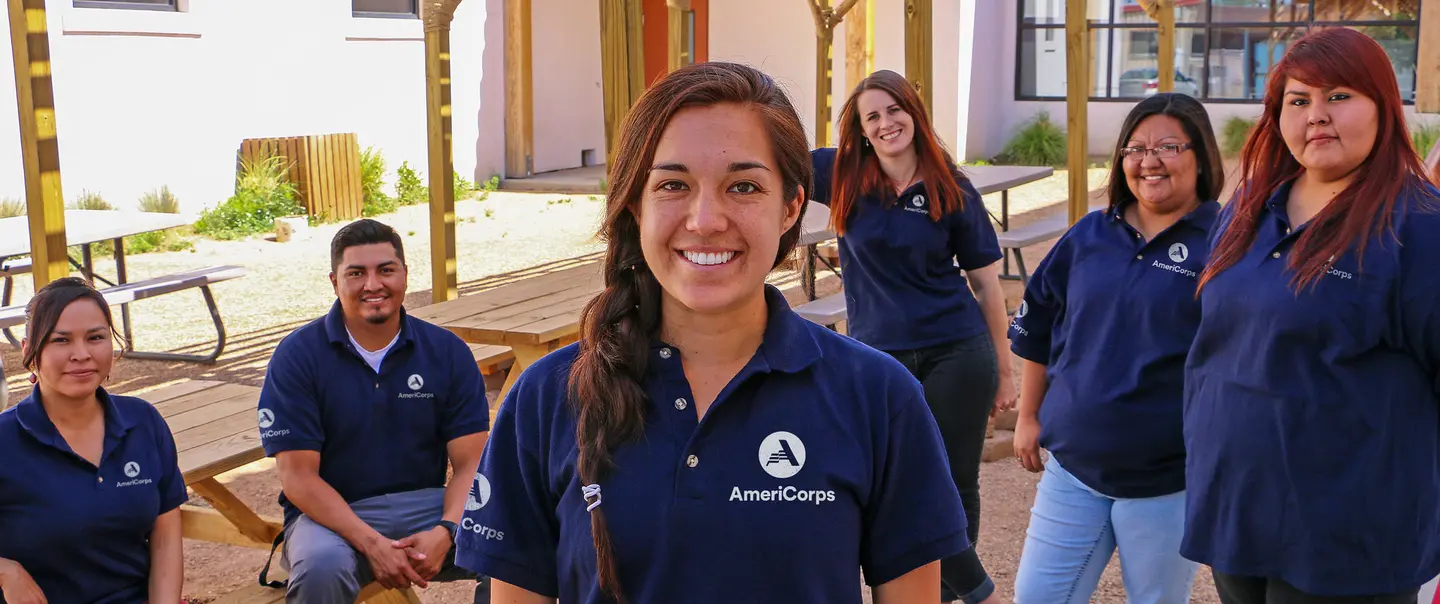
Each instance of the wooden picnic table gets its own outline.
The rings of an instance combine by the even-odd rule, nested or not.
[[[256,421],[260,388],[216,381],[189,380],[136,395],[156,406],[172,431],[185,484],[210,503],[212,510],[188,504],[181,506],[182,532],[186,538],[264,549],[269,549],[282,528],[280,519],[262,517],[215,479],[217,475],[265,458]]]
[[[67,246],[81,246],[81,261],[70,261],[92,283],[97,280],[112,286],[127,283],[124,243],[124,237],[179,227],[191,222],[179,214],[132,211],[77,210],[68,208],[64,213]],[[31,254],[29,226],[27,216],[0,218],[0,263],[11,257]],[[91,245],[106,241],[113,241],[116,276],[114,283],[94,273]],[[128,303],[121,305],[122,330],[127,342],[134,342]],[[18,343],[8,329],[3,332],[10,343],[18,348]],[[8,304],[10,292],[7,279],[4,301],[0,306]]]

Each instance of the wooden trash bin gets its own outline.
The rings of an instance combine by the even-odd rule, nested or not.
[[[290,180],[296,188],[299,203],[309,215],[331,220],[348,220],[362,217],[363,195],[359,144],[355,133],[341,133],[277,138],[243,139],[240,149],[240,158],[249,159],[268,154],[281,157],[288,168]]]

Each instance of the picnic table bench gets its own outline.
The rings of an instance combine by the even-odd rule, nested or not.
[[[184,538],[269,550],[282,529],[281,519],[258,514],[216,479],[218,475],[265,458],[258,431],[257,414],[260,388],[216,381],[188,380],[137,395],[155,406],[167,422],[175,440],[179,464],[186,486],[210,503],[211,509],[187,503],[181,506],[182,534]],[[256,584],[224,596],[216,602],[239,603],[284,602],[284,590],[265,587]],[[412,590],[390,591],[373,583],[364,588],[357,602],[419,602]]]

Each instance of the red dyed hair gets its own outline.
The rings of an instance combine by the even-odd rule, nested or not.
[[[1233,265],[1253,246],[1258,219],[1264,204],[1276,188],[1305,172],[1284,142],[1279,125],[1284,89],[1290,77],[1318,88],[1350,87],[1377,103],[1377,133],[1373,148],[1357,172],[1357,177],[1320,212],[1297,241],[1288,266],[1296,273],[1292,284],[1298,289],[1312,284],[1324,274],[1328,261],[1356,244],[1358,253],[1363,253],[1367,240],[1391,231],[1391,217],[1397,199],[1406,188],[1414,187],[1427,180],[1419,155],[1410,143],[1396,77],[1391,62],[1381,46],[1368,36],[1345,27],[1313,31],[1296,42],[1270,74],[1264,98],[1264,111],[1241,153],[1241,189],[1236,195],[1232,217],[1199,281],[1199,289],[1218,274]]]
[[[897,197],[880,166],[873,148],[865,146],[858,106],[858,97],[867,90],[880,90],[890,95],[904,112],[910,115],[914,123],[913,146],[918,156],[917,175],[925,182],[932,201],[929,211],[931,219],[938,221],[943,215],[962,209],[963,198],[957,178],[964,180],[951,156],[935,134],[922,102],[913,85],[897,72],[881,69],[873,73],[857,85],[842,108],[839,126],[839,144],[832,173],[830,227],[839,235],[843,235],[846,222],[857,198],[865,194],[879,194],[886,208],[894,203]]]

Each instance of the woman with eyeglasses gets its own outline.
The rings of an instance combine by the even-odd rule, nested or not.
[[[1182,427],[1183,365],[1201,316],[1193,291],[1206,259],[1207,240],[1220,206],[1215,200],[1224,184],[1221,160],[1207,113],[1199,101],[1181,94],[1163,93],[1136,104],[1122,126],[1108,188],[1109,208],[1088,214],[1064,234],[1033,273],[1010,328],[1011,348],[1022,360],[1022,384],[1014,445],[1019,462],[1029,471],[1042,472],[1016,578],[1015,604],[1088,603],[1110,558],[1118,549],[1127,599],[1132,604],[1181,604],[1189,601],[1196,564],[1180,556],[1186,489]],[[1042,461],[1041,447],[1051,454]]]
[[[1297,41],[1270,74],[1260,119],[1243,151],[1241,190],[1218,219],[1211,261],[1200,278],[1201,322],[1185,370],[1186,532],[1180,553],[1213,569],[1218,593],[1224,604],[1326,603],[1414,604],[1419,587],[1440,573],[1440,269],[1440,190],[1427,181],[1419,156],[1409,141],[1399,88],[1386,51],[1371,38],[1348,28],[1320,30]]]

